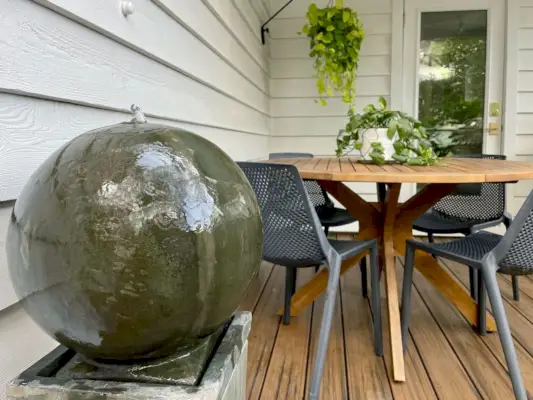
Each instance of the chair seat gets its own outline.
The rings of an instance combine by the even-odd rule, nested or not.
[[[421,249],[438,256],[442,256],[469,265],[479,265],[485,254],[491,251],[501,240],[503,236],[485,231],[481,231],[459,239],[446,242],[441,242],[433,243],[410,240],[409,243],[414,245],[414,247]]]
[[[346,210],[338,208],[328,208],[324,210],[317,212],[320,221],[323,226],[331,227],[340,226],[358,221],[353,216],[349,214]]]
[[[470,233],[471,229],[477,225],[483,224],[486,228],[488,223],[493,221],[475,220],[461,220],[435,212],[430,210],[430,211],[424,214],[415,221],[413,225],[413,228],[420,231],[428,233],[444,234],[449,233],[462,233],[466,234]],[[494,226],[500,223],[501,219],[494,220]]]
[[[361,253],[361,251],[368,248],[377,241],[374,239],[364,241],[362,240],[358,241],[356,240],[340,240],[328,239],[329,243],[334,249],[341,257],[343,259],[349,258],[357,254]]]

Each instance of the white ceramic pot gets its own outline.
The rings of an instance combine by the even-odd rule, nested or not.
[[[365,131],[363,135],[362,146],[361,150],[363,155],[363,159],[370,160],[370,158],[368,155],[371,151],[371,142],[381,142],[383,146],[384,150],[385,159],[389,161],[394,153],[393,141],[387,137],[387,128],[380,128],[378,129],[369,129]]]

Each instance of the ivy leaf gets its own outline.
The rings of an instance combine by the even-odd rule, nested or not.
[[[354,145],[354,149],[359,150],[361,150],[363,146],[364,145],[360,142],[356,142]]]
[[[335,3],[337,9],[341,9],[345,6],[343,4],[343,0],[336,0]]]
[[[348,22],[348,19],[349,21],[351,15],[349,14],[351,13],[345,10],[342,15],[343,21],[344,23]]]
[[[363,108],[363,111],[366,113],[376,111],[376,109],[374,105],[373,104],[369,104]]]
[[[329,32],[331,32],[335,30],[335,26],[332,24],[330,25],[328,25],[326,29]]]
[[[398,129],[398,125],[396,121],[391,121],[387,130],[387,138],[388,136],[389,140],[392,140],[396,133]]]
[[[384,96],[380,96],[378,102],[382,110],[385,110],[387,107],[387,101]]]
[[[327,44],[331,43],[333,39],[333,34],[332,36],[331,32],[327,32],[324,36],[323,34],[323,39],[322,41]],[[331,63],[331,60],[327,59],[326,61]]]
[[[395,153],[400,154],[402,153],[405,148],[404,144],[400,141],[398,140],[393,143],[393,146],[395,150]]]
[[[422,166],[426,164],[425,160],[422,158],[418,157],[416,158],[412,158],[407,160],[407,164],[410,165],[415,165]]]
[[[385,163],[386,161],[383,153],[373,151],[367,155],[378,165],[381,165]]]
[[[395,160],[401,162],[399,163],[404,163],[408,161],[408,157],[403,155],[397,154],[393,154],[392,157]]]

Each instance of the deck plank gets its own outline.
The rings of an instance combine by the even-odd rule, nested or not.
[[[392,368],[392,361],[390,357],[388,335],[389,335],[388,326],[388,318],[382,317],[385,361],[386,368],[388,372],[394,399],[399,400],[436,400],[437,396],[417,348],[414,343],[411,334],[409,333],[407,350],[405,356],[406,382],[402,383],[395,382],[391,374]],[[403,280],[403,268],[400,263],[398,258],[396,258],[396,266],[399,292],[400,294]],[[386,305],[384,295],[385,297],[384,285],[382,281],[381,295],[382,297],[382,311]]]
[[[252,400],[261,398],[261,394],[268,366],[270,362],[280,323],[280,318],[275,313],[282,303],[283,296],[285,272],[283,267],[275,266],[273,269],[272,274],[263,291],[253,314],[252,326],[248,341],[249,342],[247,376],[247,398]]]
[[[414,278],[414,284],[419,294],[430,310],[432,314],[470,378],[483,398],[487,399],[506,398],[510,399],[514,397],[512,386],[507,373],[498,361],[483,342],[480,336],[476,334],[460,313],[448,302],[442,297],[430,283],[417,273]]]
[[[272,273],[273,269],[273,264],[266,262],[262,262],[259,268],[258,274],[256,278],[252,281],[243,300],[239,306],[239,311],[248,311],[253,312],[259,301],[261,295]]]
[[[344,319],[344,332],[346,351],[346,359],[349,394],[351,399],[366,399],[370,400],[387,399],[393,399],[390,385],[383,359],[375,355],[372,343],[372,316],[367,299],[362,297],[360,280],[357,274],[358,268],[352,268],[341,276],[341,290]]]
[[[343,326],[340,293],[339,291],[337,297],[334,316],[332,324],[330,339],[327,352],[320,395],[320,399],[336,399],[343,400],[348,398],[348,391],[345,370],[346,372]],[[311,380],[312,368],[313,368],[323,311],[325,295],[323,294],[314,302],[314,307],[312,323],[312,333],[310,345],[308,367],[307,381],[309,386]],[[308,398],[309,393],[307,392],[305,397]]]
[[[354,268],[342,276],[339,297],[337,302],[321,390],[321,399],[331,400],[358,399],[430,400],[465,399],[513,399],[510,382],[506,372],[505,361],[497,333],[481,337],[472,330],[465,319],[416,271],[413,293],[409,340],[405,360],[407,382],[397,384],[392,380],[390,359],[375,356],[372,344],[372,312],[368,299],[362,298],[359,268]],[[249,399],[259,400],[282,399],[306,400],[324,299],[320,298],[304,313],[294,319],[289,327],[282,326],[276,312],[283,302],[285,270],[263,262],[257,275],[239,309],[253,311],[252,331],[249,339],[248,380],[247,391]],[[522,278],[520,287],[522,294],[520,302],[513,302],[511,280],[505,276],[498,276],[508,320],[511,326],[524,381],[529,393],[533,393],[533,280],[528,277]],[[467,267],[446,261],[445,265],[456,280],[465,287],[468,283]],[[299,271],[299,286],[311,277],[312,269]],[[385,349],[388,344],[384,304],[382,309]],[[401,264],[397,262],[397,275],[400,286],[403,272]],[[339,235],[339,239],[348,239],[354,235]]]
[[[305,395],[309,344],[311,328],[311,323],[312,307],[310,307],[296,317],[292,317],[289,325],[280,324],[278,333],[262,391],[262,398],[283,400],[288,399],[302,399]],[[312,278],[314,271],[312,268],[298,269],[298,274],[297,287],[301,287],[306,282]],[[282,296],[278,304],[282,302]]]
[[[514,342],[525,385],[530,397],[533,392],[533,339],[531,334],[533,327],[525,317],[509,304],[509,300],[504,299],[504,305],[509,324],[511,325]],[[495,355],[502,367],[506,369],[505,360],[498,335],[495,333],[486,336],[482,338],[489,350]],[[443,262],[457,278],[467,287],[468,283],[468,273],[466,267],[457,263],[449,261]],[[504,280],[499,275],[499,287],[511,283]],[[488,307],[490,310],[490,301],[487,301]]]
[[[479,395],[476,389],[448,341],[436,322],[430,310],[426,305],[416,290],[412,290],[412,296],[409,329],[415,344],[420,354],[437,395],[440,400],[471,399],[479,399]],[[424,279],[416,269],[413,275],[419,279]]]

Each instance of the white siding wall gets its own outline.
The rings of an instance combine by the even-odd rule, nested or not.
[[[533,0],[521,0],[518,25],[518,78],[516,133],[514,140],[514,150],[517,160],[529,161],[533,161]],[[512,212],[516,212],[525,198],[533,188],[533,181],[522,181],[517,184],[514,189],[514,201],[511,202]]]
[[[4,251],[5,231],[11,208],[6,201],[16,199],[28,177],[49,154],[71,138],[91,129],[132,119],[128,109],[133,102],[142,107],[151,122],[159,122],[189,129],[216,143],[236,160],[264,158],[268,152],[268,135],[270,130],[268,50],[259,43],[260,22],[269,14],[268,0],[134,0],[135,12],[126,19],[119,10],[120,1],[48,0],[0,0],[0,57],[2,61],[0,71],[0,399],[5,399],[5,383],[56,345],[24,313],[17,301],[9,280]]]

